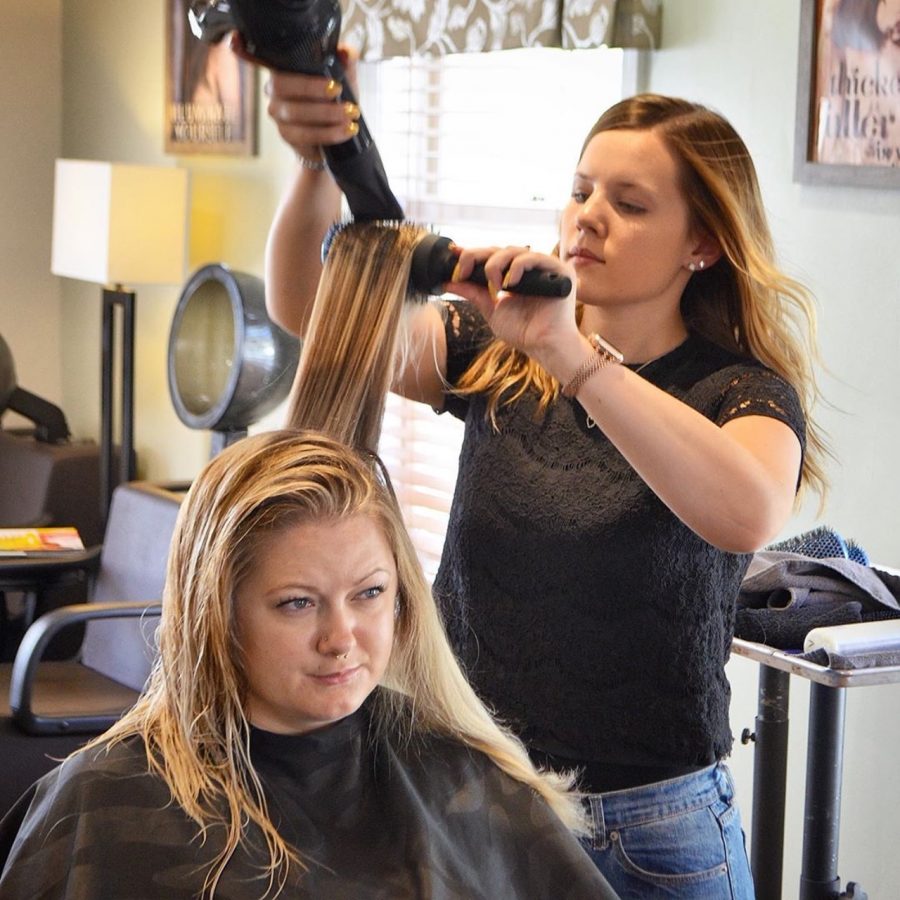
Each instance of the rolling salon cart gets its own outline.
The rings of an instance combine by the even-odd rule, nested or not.
[[[842,890],[837,870],[839,834],[846,688],[900,682],[900,665],[847,669],[830,668],[765,645],[734,638],[731,652],[760,663],[757,716],[753,735],[746,728],[740,740],[755,742],[751,857],[757,900],[782,900],[784,820],[790,677],[797,676],[810,680],[804,825],[799,900],[866,900],[867,896],[861,885],[852,881]]]

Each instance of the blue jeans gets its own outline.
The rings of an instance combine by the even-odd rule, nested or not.
[[[592,821],[592,835],[581,841],[595,863],[622,900],[651,900],[655,898],[678,898],[686,900],[754,900],[754,891],[738,809],[733,803],[734,787],[728,767],[721,763],[688,775],[646,786],[602,794],[588,794],[585,799]]]

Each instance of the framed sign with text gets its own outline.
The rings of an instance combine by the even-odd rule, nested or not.
[[[203,153],[248,156],[256,153],[257,91],[256,68],[237,57],[231,50],[226,39],[214,44],[205,44],[193,36],[187,17],[188,0],[166,0],[166,86],[165,109],[165,152],[170,153]]]
[[[900,0],[801,0],[801,11],[794,174],[797,181],[877,187],[900,187]]]

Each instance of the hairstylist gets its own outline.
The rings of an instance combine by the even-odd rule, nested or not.
[[[595,823],[588,849],[611,884],[623,897],[752,898],[753,890],[730,776],[722,761],[730,752],[728,660],[737,591],[751,553],[771,540],[788,520],[800,485],[823,489],[821,437],[809,415],[815,395],[812,309],[806,290],[778,269],[751,158],[740,137],[723,117],[692,102],[644,94],[606,110],[586,138],[561,217],[558,258],[520,247],[464,250],[451,289],[464,300],[436,302],[411,310],[411,338],[395,390],[465,420],[465,434],[446,544],[434,588],[453,644],[479,694],[524,738],[535,761],[557,769],[579,769]],[[271,74],[269,114],[300,160],[270,232],[267,275],[270,312],[285,327],[302,334],[315,293],[320,241],[339,210],[337,188],[320,164],[320,147],[351,135],[357,110],[332,101],[336,89],[323,78]],[[522,272],[535,266],[572,275],[577,289],[564,301],[510,294]],[[476,260],[486,260],[490,290],[463,281]]]

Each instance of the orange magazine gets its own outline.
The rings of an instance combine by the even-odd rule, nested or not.
[[[38,528],[0,528],[0,556],[18,556],[80,550],[85,549],[76,527],[40,527]]]

